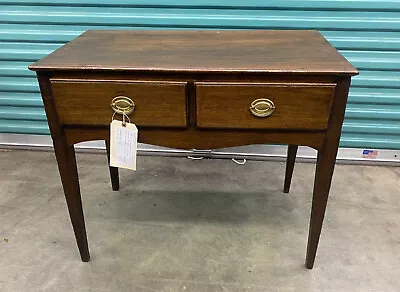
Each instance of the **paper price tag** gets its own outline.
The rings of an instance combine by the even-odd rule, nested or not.
[[[135,124],[131,123],[125,123],[125,126],[123,126],[122,121],[117,120],[113,120],[110,125],[110,166],[129,169],[136,170],[137,145],[138,135],[138,130]]]

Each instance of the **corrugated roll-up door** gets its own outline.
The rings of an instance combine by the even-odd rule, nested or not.
[[[317,29],[359,69],[361,74],[353,79],[341,143],[343,147],[366,147],[386,149],[400,149],[400,0],[373,1],[369,0],[352,1],[348,0],[305,0],[271,1],[251,0],[243,1],[201,0],[186,1],[182,0],[154,0],[148,1],[126,0],[107,1],[101,0],[62,0],[58,1],[42,0],[19,0],[15,1],[0,1],[0,132],[13,133],[48,134],[46,119],[34,73],[27,70],[27,66],[88,29],[202,29]]]

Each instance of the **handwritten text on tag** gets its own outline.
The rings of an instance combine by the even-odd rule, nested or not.
[[[125,123],[125,126],[122,125],[122,121],[113,120],[110,125],[110,166],[129,169],[136,170],[137,143],[138,135],[138,130],[135,124],[131,123]]]

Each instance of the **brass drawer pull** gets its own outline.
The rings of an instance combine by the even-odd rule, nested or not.
[[[255,100],[251,103],[250,110],[253,115],[257,117],[267,117],[271,115],[272,115],[275,110],[275,106],[273,102],[269,99],[264,98],[260,98]]]
[[[134,101],[129,98],[130,97],[122,96],[118,96],[112,99],[111,106],[115,113],[128,115],[132,113],[135,107]]]

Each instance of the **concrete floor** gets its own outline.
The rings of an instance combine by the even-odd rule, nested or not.
[[[86,221],[92,259],[89,263],[81,263],[73,235],[53,153],[1,150],[0,156],[0,291],[302,291],[400,291],[400,168],[369,166],[337,165],[327,214],[314,270],[305,270],[304,263],[314,169],[314,164],[297,164],[290,194],[282,193],[284,163],[248,161],[245,165],[238,165],[229,160],[191,160],[183,158],[138,157],[138,172],[121,171],[121,191],[111,192],[105,154],[77,154]]]

